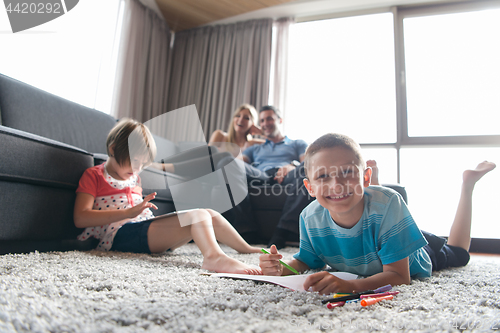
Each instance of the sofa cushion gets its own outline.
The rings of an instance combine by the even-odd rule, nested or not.
[[[166,175],[163,171],[157,170],[152,167],[149,167],[144,170],[140,174],[143,191],[143,197],[153,192],[158,193],[152,202],[158,207],[158,210],[153,210],[153,215],[159,215],[174,211],[176,210],[175,207],[170,190],[167,185],[172,185],[167,183]],[[177,184],[185,180],[184,178],[168,173],[171,182],[177,180]]]
[[[0,142],[2,142],[2,154],[0,154],[0,177],[4,180],[21,182],[56,187],[76,189],[80,178],[86,168],[93,166],[93,156],[85,151],[72,146],[42,137],[7,127],[0,126]]]
[[[2,190],[2,200],[0,200],[0,220],[2,224],[0,231],[0,240],[14,241],[74,239],[79,231],[73,224],[73,210],[76,190],[79,180],[85,169],[93,165],[93,156],[81,149],[18,130],[0,126],[0,142],[2,142],[2,154],[0,154],[0,186]]]
[[[46,92],[1,74],[0,75],[0,95],[1,125],[13,128],[62,142],[85,150],[94,153],[106,153],[105,145],[107,136],[110,130],[116,123],[116,119],[104,113],[83,106]]]
[[[273,211],[278,210],[281,214],[281,209],[282,209],[288,195],[286,191],[287,188],[278,184],[274,184],[272,185],[249,186],[249,189],[248,189],[251,200],[252,206],[254,210],[263,211]]]
[[[5,240],[16,241],[49,240],[55,240],[74,239],[82,231],[75,227],[73,221],[73,209],[76,195],[74,189],[57,188],[26,183],[18,183],[0,180],[0,186],[3,192],[9,192],[2,197],[0,204],[0,220],[2,220],[2,227],[0,231],[0,243]]]

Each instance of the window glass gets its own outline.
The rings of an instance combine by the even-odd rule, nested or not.
[[[407,189],[410,212],[421,229],[442,236],[448,236],[455,214],[460,196],[463,170],[475,168],[477,164],[485,160],[497,162],[500,155],[500,148],[407,148],[401,149],[401,182]],[[500,225],[496,216],[496,209],[500,203],[500,193],[497,188],[500,183],[500,172],[497,168],[483,177],[475,186],[473,195],[472,224],[472,237],[481,238],[499,238],[500,232]]]
[[[408,136],[418,136],[500,135],[500,98],[498,98],[500,89],[500,29],[500,9],[470,12],[408,18],[404,18],[404,26],[408,127]]]
[[[393,17],[392,13],[379,14],[324,20],[294,24],[290,27],[288,85],[286,108],[284,112],[284,132],[291,137],[303,139],[310,143],[324,133],[337,132],[349,135],[361,143],[396,142],[396,102],[395,91]]]
[[[379,182],[382,184],[397,184],[397,158],[396,149],[392,148],[363,148],[362,153],[365,161],[370,160],[375,160],[379,171]]]
[[[121,26],[119,22],[119,14],[120,0],[107,1],[93,0],[85,0],[78,3],[74,8],[58,18],[39,26],[16,33],[12,33],[6,11],[0,10],[0,73],[6,75],[77,103],[106,112],[110,112],[116,63],[113,49],[118,32],[116,28]]]

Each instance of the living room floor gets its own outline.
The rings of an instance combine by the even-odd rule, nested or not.
[[[479,253],[471,252],[470,255],[478,258],[492,259],[496,261],[500,262],[500,254],[490,253]]]

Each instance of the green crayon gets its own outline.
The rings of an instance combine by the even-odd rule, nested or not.
[[[281,260],[278,261],[285,267],[294,273],[298,275],[301,273],[298,272],[292,267],[287,264]],[[270,253],[264,249],[261,249],[262,252],[266,254],[272,254]]]

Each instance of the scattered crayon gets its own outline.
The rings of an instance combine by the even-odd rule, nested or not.
[[[360,301],[359,297],[358,299],[354,299],[345,301],[347,303],[356,303]]]
[[[364,307],[375,304],[376,303],[383,300],[391,300],[393,299],[393,295],[386,295],[388,296],[384,296],[375,298],[370,298],[362,299],[360,303]]]
[[[393,287],[389,284],[381,287],[374,290],[369,290],[359,293],[351,294],[346,296],[342,296],[334,298],[334,297],[327,299],[322,300],[323,305],[324,304],[332,302],[343,301],[354,299],[359,299],[361,295],[368,294],[373,294],[380,293],[388,291]]]
[[[327,308],[330,309],[332,309],[336,307],[342,306],[346,303],[343,301],[339,302],[331,302],[327,304]]]
[[[371,298],[384,296],[391,295],[395,295],[399,294],[399,291],[388,291],[390,292],[386,292],[374,294],[359,295],[361,299],[366,298]]]

